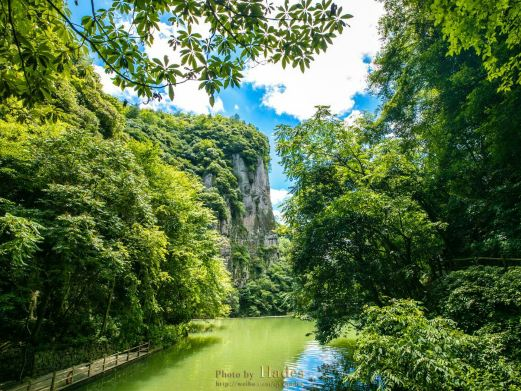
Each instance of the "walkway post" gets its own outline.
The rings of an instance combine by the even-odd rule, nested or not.
[[[105,366],[106,356],[104,356],[103,361],[102,368],[102,372],[106,371],[105,370]]]
[[[50,387],[50,390],[53,391],[55,390],[55,385],[56,371],[53,371],[53,374]]]
[[[91,367],[92,363],[90,362],[89,361],[88,368],[87,377],[90,377],[91,371]]]

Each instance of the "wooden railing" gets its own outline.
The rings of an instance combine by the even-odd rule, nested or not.
[[[9,389],[9,391],[58,391],[92,378],[112,369],[149,354],[150,352],[150,343],[148,342],[138,346],[110,355],[89,363],[77,365],[69,368],[53,372],[44,376],[34,379]]]
[[[463,268],[476,265],[491,266],[501,266],[505,267],[512,266],[521,266],[521,258],[511,258],[487,257],[478,256],[474,257],[460,258],[451,259],[449,264],[452,269],[456,269]]]

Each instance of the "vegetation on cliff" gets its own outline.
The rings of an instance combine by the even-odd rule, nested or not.
[[[259,157],[267,167],[269,163],[269,146],[267,138],[253,126],[236,119],[217,116],[179,114],[175,115],[130,107],[126,113],[126,132],[137,140],[150,140],[159,146],[164,160],[184,171],[192,173],[203,179],[208,178],[207,188],[201,196],[208,207],[214,210],[219,220],[238,226],[244,211],[242,199],[237,179],[233,171],[233,156],[238,154],[245,162],[250,173],[254,174]]]

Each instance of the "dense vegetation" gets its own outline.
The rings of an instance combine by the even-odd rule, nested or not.
[[[277,258],[270,257],[267,261],[265,266],[260,270],[242,286],[238,290],[238,301],[232,314],[240,316],[281,315],[289,314],[295,309],[294,294],[296,287],[294,283],[294,278],[289,257],[290,243],[286,236],[279,236],[278,254]]]
[[[232,166],[233,155],[239,154],[250,171],[254,173],[259,160],[269,165],[269,146],[266,138],[255,128],[237,119],[217,117],[158,113],[124,105],[102,93],[95,79],[76,76],[60,82],[61,94],[31,107],[13,96],[0,105],[0,231],[1,293],[0,308],[2,341],[11,343],[4,353],[13,359],[2,361],[2,377],[16,377],[55,369],[100,356],[106,351],[126,347],[143,340],[168,343],[186,331],[184,325],[191,319],[226,315],[231,311],[237,315],[285,314],[290,308],[285,296],[292,289],[289,264],[283,260],[277,263],[277,249],[260,246],[253,252],[241,242],[247,237],[241,220],[244,212],[241,193]],[[251,272],[244,286],[237,291],[232,278],[237,267]],[[225,260],[222,256],[223,240],[231,242],[231,252]],[[232,227],[226,238],[222,236],[222,223]],[[72,347],[77,351],[71,356],[63,353]],[[209,176],[212,182],[203,187],[202,180]]]
[[[130,107],[126,113],[126,132],[137,140],[151,140],[161,147],[162,159],[183,171],[192,173],[204,180],[207,186],[199,194],[200,199],[213,211],[217,219],[217,228],[226,235],[229,242],[228,268],[237,291],[229,300],[232,316],[286,315],[292,308],[289,295],[293,288],[290,263],[287,262],[288,240],[282,237],[280,247],[265,246],[260,237],[261,243],[247,244],[251,239],[242,223],[244,212],[243,197],[233,170],[234,155],[239,155],[244,161],[251,177],[255,172],[260,157],[267,167],[269,163],[269,147],[267,138],[253,126],[245,123],[239,119],[216,116],[178,114],[174,115]],[[274,224],[268,222],[268,228]]]
[[[201,115],[196,116],[184,114],[174,115],[146,110],[140,110],[132,106],[127,112],[126,131],[134,138],[138,140],[150,140],[160,146],[164,160],[184,171],[190,172],[202,178],[211,177],[209,187],[202,196],[207,206],[215,211],[220,222],[227,221],[237,227],[243,214],[242,197],[232,167],[233,155],[238,154],[243,158],[250,172],[254,172],[260,156],[267,166],[269,162],[269,147],[267,138],[254,127],[239,120],[220,116],[212,117]],[[235,232],[235,236],[240,236],[241,232]]]
[[[231,243],[230,265],[242,261],[241,267],[247,270],[257,263],[256,276],[265,276],[267,266],[273,259],[261,247],[258,254],[242,244],[245,234],[241,224],[244,207],[232,165],[233,155],[240,155],[251,173],[260,160],[268,166],[269,147],[267,140],[257,129],[237,119],[179,114],[173,115],[137,109],[103,94],[90,64],[86,59],[74,31],[64,18],[62,4],[9,1],[1,7],[0,108],[0,331],[4,359],[0,369],[2,379],[11,379],[61,368],[146,340],[168,344],[186,332],[184,326],[190,319],[242,313],[239,298],[222,254],[224,224]],[[140,75],[148,60],[128,51],[125,56],[133,56],[136,72],[110,57],[108,67],[116,67],[127,75]],[[145,13],[146,6],[140,3],[134,6],[143,8],[139,31],[149,39],[155,25],[147,25],[146,19],[159,13]],[[150,81],[142,79],[142,83],[129,83],[149,97],[153,89],[141,85]],[[268,276],[267,280],[278,293],[279,281]],[[236,68],[230,80],[236,85],[240,76]],[[114,45],[123,45],[124,36],[113,38]],[[45,29],[35,28],[42,20],[50,21]],[[187,43],[191,38],[185,37],[180,40],[181,47]],[[97,13],[97,22],[109,23]],[[285,307],[279,304],[274,311],[283,312]],[[268,303],[261,313],[272,311]]]
[[[28,110],[14,97],[1,106],[3,116],[0,122],[0,181],[1,207],[0,228],[1,295],[0,310],[2,321],[0,334],[10,340],[15,350],[22,343],[24,363],[12,362],[30,374],[36,352],[52,345],[52,349],[75,345],[80,346],[107,341],[112,348],[126,346],[146,338],[160,342],[165,332],[164,325],[181,325],[195,317],[211,317],[228,313],[226,302],[232,289],[229,276],[220,254],[220,238],[215,229],[215,217],[211,210],[204,207],[200,195],[204,188],[197,177],[161,160],[161,150],[149,140],[135,141],[122,133],[124,118],[120,112],[123,108],[100,94],[98,85],[81,80],[62,83],[67,94]],[[47,122],[44,117],[47,112],[59,113],[55,122]],[[90,95],[97,97],[95,106],[87,99]],[[108,111],[112,123],[103,124]],[[102,134],[119,135],[104,138]],[[68,111],[60,113],[62,106]]]
[[[519,41],[514,42],[520,5],[507,1],[497,8],[484,1],[462,1],[449,7],[442,1],[384,1],[386,12],[379,25],[385,42],[370,76],[371,89],[383,99],[378,117],[368,115],[348,124],[330,115],[326,107],[319,107],[316,116],[294,128],[283,126],[278,129],[278,146],[287,174],[294,180],[293,196],[285,207],[293,238],[292,262],[299,277],[299,305],[317,319],[317,336],[326,341],[339,335],[346,324],[354,322],[361,330],[356,353],[357,371],[349,378],[367,381],[379,379],[387,389],[476,389],[520,389],[521,359],[518,346],[521,329],[520,263],[521,171],[519,156],[521,149],[520,117]]]
[[[27,82],[23,70],[7,74],[3,91],[5,98],[0,105],[0,310],[3,359],[0,369],[2,379],[17,378],[65,367],[148,339],[156,343],[170,343],[186,332],[184,325],[191,319],[225,315],[232,311],[237,315],[287,312],[288,307],[280,303],[279,291],[287,292],[290,288],[288,267],[274,265],[276,249],[243,245],[247,235],[242,225],[243,199],[232,165],[234,155],[240,155],[252,175],[260,161],[269,166],[269,147],[267,139],[254,127],[234,118],[158,113],[127,105],[103,94],[88,62],[76,56],[66,72],[62,70],[60,79],[47,78],[54,85],[40,101],[32,101],[14,87]],[[235,268],[248,271],[265,283],[257,289],[247,284],[238,292],[234,287]],[[223,240],[229,240],[230,254],[223,259]],[[247,300],[256,300],[262,295],[262,306],[256,307]],[[12,16],[19,22],[19,10]],[[65,44],[56,37],[55,45]]]

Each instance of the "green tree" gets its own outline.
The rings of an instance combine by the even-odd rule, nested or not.
[[[436,271],[436,258],[443,247],[439,232],[444,224],[433,223],[415,198],[420,178],[421,150],[401,151],[399,138],[378,137],[369,119],[347,128],[343,122],[331,116],[326,108],[320,108],[314,117],[293,128],[282,125],[277,132],[278,148],[286,172],[294,181],[294,193],[286,207],[286,217],[293,231],[293,260],[295,269],[300,276],[302,285],[310,297],[307,310],[316,318],[320,339],[331,339],[341,330],[346,321],[359,314],[364,303],[382,304],[390,297],[421,297],[426,283]]]
[[[369,77],[371,88],[383,100],[377,119],[367,119],[347,128],[321,108],[316,117],[292,129],[284,126],[279,132],[278,150],[282,153],[284,166],[295,183],[294,196],[286,210],[297,247],[293,255],[302,291],[308,294],[303,307],[318,320],[319,337],[325,340],[340,333],[342,326],[355,320],[364,303],[375,304],[360,317],[363,326],[356,369],[364,380],[380,375],[383,387],[401,389],[518,389],[519,363],[517,343],[520,328],[516,285],[517,268],[479,267],[456,271],[467,266],[458,259],[471,257],[518,258],[520,246],[520,162],[517,157],[521,148],[519,105],[521,91],[517,79],[518,47],[513,40],[517,30],[517,5],[505,1],[495,8],[486,2],[449,2],[405,0],[384,2],[386,12],[379,23],[384,45],[376,58],[376,67]],[[431,314],[444,316],[430,320],[410,298],[423,301]],[[489,34],[479,44],[483,51],[470,50],[480,35]],[[406,299],[394,303],[388,299]]]
[[[518,155],[521,148],[521,135],[517,130],[521,121],[518,107],[521,97],[520,86],[513,86],[509,92],[498,92],[499,80],[490,81],[482,59],[471,51],[463,51],[458,55],[446,56],[449,47],[440,28],[432,21],[431,2],[407,1],[385,2],[386,12],[380,24],[385,45],[376,59],[378,67],[369,77],[374,90],[384,101],[378,122],[381,132],[398,135],[403,141],[403,149],[414,148],[419,144],[424,148],[425,160],[422,170],[423,188],[417,198],[432,220],[444,221],[448,228],[443,232],[445,260],[472,256],[515,257],[519,254],[521,233],[518,222],[521,211],[519,200],[520,169]]]
[[[26,126],[11,122],[0,121],[0,212],[0,252],[1,274],[0,293],[1,334],[9,337],[14,344],[23,343],[27,362],[20,364],[28,374],[33,370],[35,352],[45,348],[52,342],[54,348],[73,345],[83,346],[107,340],[114,346],[126,346],[146,338],[154,338],[165,324],[179,325],[195,317],[212,317],[228,313],[224,302],[231,289],[228,274],[220,257],[217,234],[211,228],[214,221],[211,211],[203,207],[197,198],[202,186],[195,178],[163,163],[152,145],[104,138],[99,134],[73,128],[62,123],[44,126]]]
[[[444,36],[450,44],[448,54],[451,55],[458,54],[465,50],[473,49],[476,54],[481,57],[489,79],[500,81],[499,90],[508,91],[513,87],[521,84],[521,52],[519,42],[521,31],[521,24],[519,20],[521,12],[521,5],[516,1],[505,0],[500,2],[470,0],[454,2],[435,0],[431,4],[432,16],[436,25],[440,26]]]
[[[289,239],[283,236],[279,237],[278,259],[272,263],[261,269],[260,275],[250,279],[244,286],[238,289],[240,305],[236,315],[254,316],[269,315],[285,315],[294,312],[295,308],[293,296],[295,287],[294,277],[289,256]]]
[[[521,309],[520,280],[519,275],[521,271],[521,267],[512,267],[506,268],[487,266],[475,266],[462,270],[454,271],[439,279],[435,282],[430,290],[428,301],[433,312],[447,318],[453,319],[461,329],[468,333],[478,335],[495,334],[503,347],[503,354],[517,360],[521,359],[521,350],[517,342],[521,337]]]
[[[180,113],[175,115],[147,110],[142,110],[136,113],[132,107],[127,112],[127,125],[125,131],[137,140],[152,140],[161,147],[163,159],[185,171],[192,172],[201,178],[208,188],[201,196],[207,205],[214,210],[220,223],[232,222],[239,226],[243,212],[242,196],[238,187],[237,179],[233,171],[233,160],[235,155],[240,155],[244,160],[251,175],[257,167],[259,157],[267,166],[269,162],[269,144],[266,136],[253,126],[237,120],[221,116],[189,115]]]

